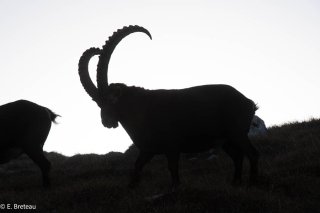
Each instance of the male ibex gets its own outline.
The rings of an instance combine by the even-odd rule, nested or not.
[[[139,174],[146,163],[156,154],[165,154],[168,160],[168,167],[172,177],[172,181],[174,188],[179,184],[178,163],[180,153],[191,153],[204,151],[218,145],[222,146],[223,150],[232,158],[235,166],[234,183],[240,183],[244,156],[248,156],[251,167],[251,178],[256,178],[258,171],[258,153],[249,141],[248,134],[251,121],[257,108],[253,101],[247,98],[231,86],[225,85],[209,85],[199,86],[183,89],[163,90],[148,90],[119,83],[109,84],[107,76],[108,66],[112,53],[119,42],[128,35],[135,32],[143,32],[151,38],[149,31],[142,27],[136,26],[129,26],[119,30],[112,35],[102,48],[91,48],[84,52],[79,61],[79,72],[81,83],[86,91],[101,109],[102,124],[109,128],[116,128],[119,121],[140,151],[135,164],[134,174],[130,184],[134,185],[138,180]],[[88,73],[88,61],[95,55],[100,55],[97,70],[97,88],[92,82]]]
[[[20,100],[0,106],[0,164],[5,163],[19,156],[23,153],[26,153],[40,168],[42,173],[43,185],[46,187],[50,185],[49,174],[51,165],[43,153],[43,146],[49,133],[51,126],[51,122],[55,122],[56,117],[58,116],[49,109],[38,105],[29,101],[23,100]]]

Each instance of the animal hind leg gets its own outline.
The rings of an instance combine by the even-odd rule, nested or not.
[[[179,167],[179,160],[180,154],[178,153],[167,153],[166,155],[168,162],[168,168],[170,172],[172,181],[172,191],[175,191],[178,186],[179,186],[180,182],[178,167]]]
[[[252,144],[249,138],[247,136],[244,141],[244,150],[245,154],[248,158],[250,163],[250,180],[252,181],[256,181],[258,174],[258,166],[259,154],[255,147]]]
[[[129,187],[133,187],[137,185],[140,179],[140,174],[144,166],[153,158],[154,154],[152,153],[140,151],[140,152],[136,160],[133,174],[131,180],[129,184]]]
[[[50,182],[49,173],[51,168],[51,164],[50,162],[44,155],[42,147],[38,144],[36,145],[27,147],[24,149],[26,154],[31,158],[36,165],[38,165],[42,173],[42,177],[43,185],[44,187],[48,187],[50,186]]]
[[[233,184],[236,185],[240,185],[242,181],[242,171],[244,154],[241,148],[237,144],[237,140],[229,140],[224,144],[223,149],[232,159],[234,164],[234,171]]]

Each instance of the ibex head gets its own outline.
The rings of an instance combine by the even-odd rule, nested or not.
[[[108,84],[108,65],[112,54],[115,48],[121,40],[130,34],[136,32],[142,32],[148,35],[152,39],[150,32],[144,28],[139,26],[131,26],[121,28],[112,34],[113,35],[107,40],[102,48],[102,50],[98,48],[91,48],[85,51],[81,57],[79,61],[79,74],[81,82],[84,88],[89,95],[98,105],[101,109],[101,115],[102,123],[105,127],[110,128],[117,128],[119,120],[117,110],[117,105],[118,101],[121,96],[123,87],[126,85],[122,84]],[[97,87],[95,86],[90,78],[88,70],[88,64],[91,58],[96,55],[100,55],[97,68]]]

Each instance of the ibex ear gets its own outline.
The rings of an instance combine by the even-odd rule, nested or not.
[[[121,85],[114,84],[113,86],[112,84],[112,91],[109,97],[109,99],[112,104],[116,104],[119,100],[119,99],[122,95],[123,89]]]

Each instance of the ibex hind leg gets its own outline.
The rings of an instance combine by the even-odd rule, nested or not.
[[[51,164],[47,158],[44,155],[42,147],[39,145],[34,145],[36,146],[29,147],[25,149],[25,153],[32,159],[35,164],[39,166],[40,169],[42,174],[42,178],[43,186],[46,188],[50,186],[50,182],[49,173],[51,168]]]
[[[42,178],[43,186],[46,188],[50,186],[50,182],[49,173],[51,168],[51,164],[47,158],[45,156],[43,150],[43,146],[46,140],[50,130],[51,125],[51,121],[48,125],[44,125],[44,124],[40,125],[32,131],[31,130],[25,138],[25,139],[23,147],[24,152],[31,158],[36,165],[38,165],[42,173]]]
[[[234,166],[233,185],[237,186],[241,184],[242,182],[242,172],[243,164],[244,154],[243,150],[239,144],[239,139],[229,139],[223,146],[223,150],[230,156],[233,161],[234,165]]]
[[[168,168],[170,172],[171,176],[172,183],[171,192],[175,192],[180,184],[179,171],[179,163],[180,153],[172,152],[174,153],[166,153],[166,155],[168,163]]]
[[[250,181],[254,183],[257,179],[258,175],[258,165],[259,153],[251,143],[251,142],[247,135],[243,136],[234,138],[229,140],[223,147],[224,151],[231,157],[234,163],[235,168],[234,175],[233,183],[238,186],[242,181],[242,174],[243,160],[245,156],[248,157],[250,164]]]
[[[252,144],[248,136],[244,138],[243,143],[245,155],[248,157],[250,164],[250,181],[252,182],[256,182],[258,177],[258,168],[259,154],[255,147]]]

